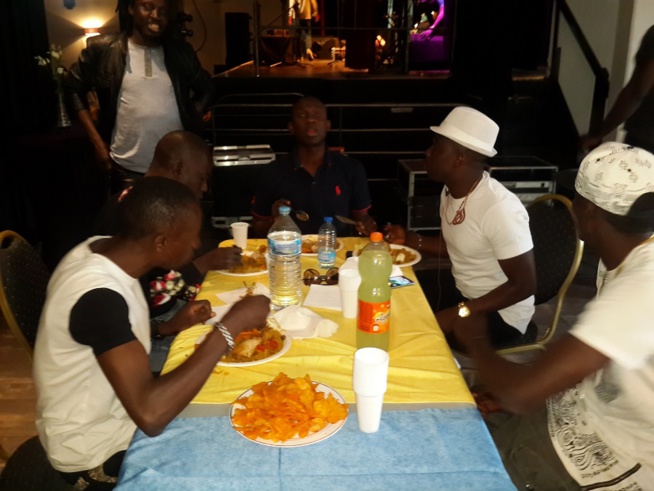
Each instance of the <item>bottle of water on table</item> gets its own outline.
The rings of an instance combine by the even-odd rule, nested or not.
[[[279,216],[273,224],[268,233],[269,267],[269,278],[271,302],[277,309],[300,303],[302,290],[301,253],[302,242],[300,230],[290,216],[290,208],[282,205],[279,209]]]
[[[320,268],[327,269],[334,267],[336,256],[336,231],[332,217],[324,217],[324,222],[319,229],[318,234],[318,248],[317,255],[319,266]]]

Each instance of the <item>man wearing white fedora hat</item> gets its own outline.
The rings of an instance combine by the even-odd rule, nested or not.
[[[597,296],[589,302],[568,333],[549,345],[546,354],[527,365],[516,365],[497,355],[488,339],[484,318],[473,314],[470,322],[455,326],[455,335],[475,361],[479,375],[496,407],[492,410],[506,409],[485,416],[507,470],[518,489],[591,490],[654,490],[654,338],[652,331],[654,308],[654,155],[642,149],[610,141],[599,146],[585,157],[576,176],[573,208],[581,237],[600,257],[597,279]]]
[[[430,127],[435,134],[432,146],[427,150],[425,162],[428,178],[446,184],[441,195],[440,210],[442,234],[438,237],[428,237],[406,232],[401,226],[386,227],[387,238],[392,242],[407,245],[416,249],[449,257],[452,264],[451,275],[444,271],[419,271],[417,275],[440,325],[453,348],[460,349],[451,331],[456,323],[464,322],[473,313],[488,317],[492,342],[497,348],[534,339],[536,333],[530,321],[534,311],[534,298],[536,275],[532,242],[526,210],[518,198],[484,170],[484,160],[497,154],[493,147],[500,128],[483,113],[468,107],[457,107],[449,113],[440,126]]]

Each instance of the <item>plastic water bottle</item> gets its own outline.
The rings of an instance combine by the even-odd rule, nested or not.
[[[271,298],[271,303],[277,308],[282,308],[290,305],[299,304],[301,299],[301,287],[302,283],[301,276],[301,233],[298,227],[289,215],[291,209],[287,206],[280,206],[279,211],[279,216],[273,224],[268,233],[269,267],[269,282]]]
[[[336,256],[336,231],[332,217],[324,217],[324,222],[319,229],[318,234],[318,250],[317,255],[319,266],[320,268],[327,269],[334,267]]]
[[[371,236],[371,242],[362,250],[358,260],[358,268],[362,280],[358,290],[357,348],[370,347],[376,347],[388,351],[390,335],[391,299],[391,289],[389,283],[389,279],[392,268],[392,258],[383,240],[381,232],[373,232]]]

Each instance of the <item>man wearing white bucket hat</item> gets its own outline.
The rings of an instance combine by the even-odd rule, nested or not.
[[[484,169],[485,158],[494,156],[497,152],[493,147],[500,128],[492,120],[479,111],[466,107],[456,107],[439,126],[430,127],[435,134],[433,144],[426,153],[425,165],[429,179],[445,183],[440,202],[441,237],[428,237],[406,232],[401,226],[390,226],[385,229],[390,242],[404,244],[419,250],[448,256],[452,264],[451,274],[445,271],[418,271],[417,275],[440,325],[453,348],[460,349],[451,333],[454,326],[465,322],[470,314],[482,314],[488,318],[493,343],[497,348],[535,339],[536,331],[530,321],[534,311],[534,296],[536,276],[532,242],[526,210],[516,195],[490,176]]]
[[[489,342],[482,317],[455,330],[456,336],[477,363],[480,377],[496,402],[517,416],[501,412],[487,415],[487,422],[509,473],[519,489],[606,489],[617,490],[654,489],[654,337],[651,329],[654,310],[654,155],[639,148],[620,143],[609,142],[598,146],[582,162],[575,181],[576,194],[573,205],[581,237],[601,258],[597,281],[598,294],[586,307],[569,332],[549,346],[546,354],[528,365],[516,365],[498,356]]]

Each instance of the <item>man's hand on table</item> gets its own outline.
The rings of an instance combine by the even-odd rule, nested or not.
[[[276,219],[279,215],[279,208],[282,206],[286,206],[290,207],[292,206],[290,201],[286,199],[279,199],[273,203],[271,211],[273,219]]]
[[[242,331],[253,329],[263,326],[270,311],[270,299],[262,295],[252,295],[244,298],[233,305],[223,318],[221,322],[227,327],[234,338]]]
[[[496,399],[492,393],[488,391],[482,386],[471,387],[471,393],[481,414],[484,418],[488,415],[497,412],[504,411],[504,409],[500,402]]]
[[[356,226],[357,231],[360,235],[368,237],[373,232],[377,231],[378,227],[376,222],[370,215],[366,214],[359,219],[358,218]]]
[[[175,335],[184,330],[194,325],[204,323],[215,315],[208,300],[201,300],[197,301],[188,301],[170,320],[159,325],[158,329],[160,335],[165,336]]]
[[[406,243],[407,235],[406,229],[400,225],[389,225],[384,226],[384,239],[389,242],[393,244],[403,245]]]
[[[442,331],[447,334],[452,331],[454,326],[455,321],[461,319],[458,315],[458,307],[455,306],[441,310],[436,313],[436,318],[439,325]]]
[[[202,275],[204,275],[211,270],[219,270],[230,269],[241,264],[242,259],[241,257],[242,249],[234,246],[235,247],[221,247],[213,249],[205,254],[195,259],[193,262],[195,266]]]
[[[490,341],[488,336],[487,321],[487,317],[483,315],[471,313],[468,317],[459,317],[458,313],[459,307],[455,306],[440,311],[436,313],[436,319],[441,329],[448,339],[448,344],[455,349],[469,354],[473,346],[485,345],[490,346]]]

